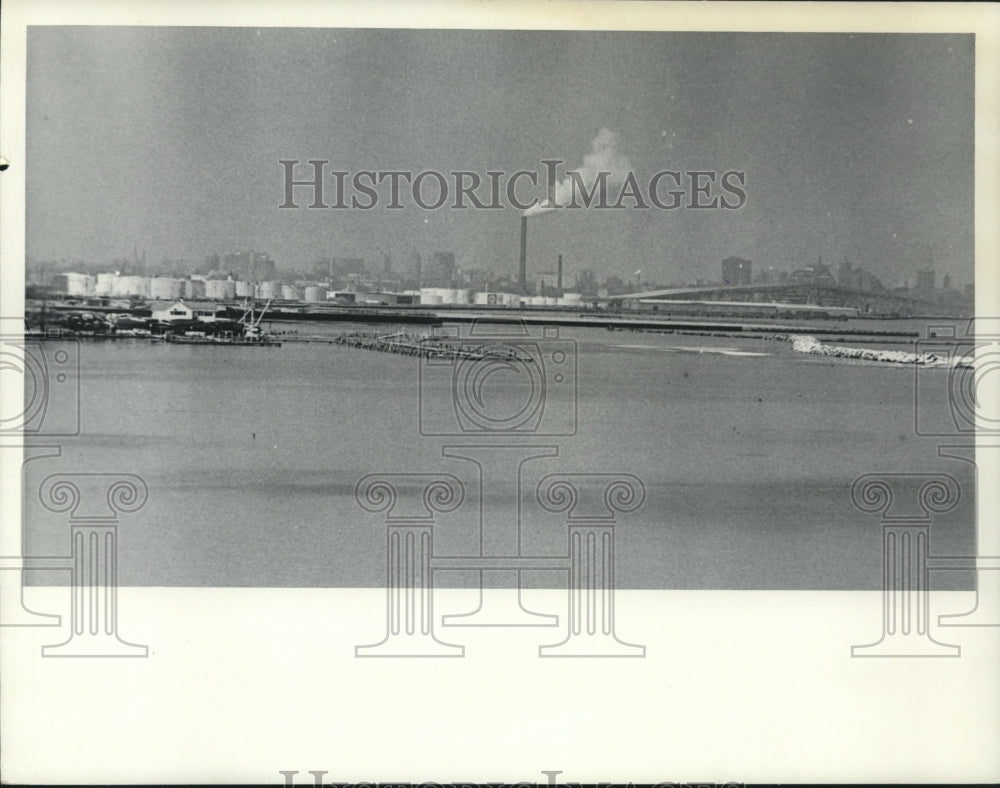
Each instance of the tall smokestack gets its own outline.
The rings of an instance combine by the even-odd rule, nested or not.
[[[563,257],[560,253],[557,258],[557,288],[560,296],[562,295],[563,285]]]
[[[519,270],[519,282],[522,293],[527,293],[526,268],[527,236],[527,217],[522,215],[521,220],[520,247]]]

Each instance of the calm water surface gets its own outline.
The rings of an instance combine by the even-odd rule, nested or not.
[[[964,493],[959,509],[935,521],[932,553],[965,554],[974,550],[974,477],[968,464],[936,457],[937,441],[914,434],[913,369],[797,355],[786,341],[561,329],[559,339],[576,343],[578,385],[549,385],[545,416],[563,423],[576,412],[576,436],[524,439],[535,445],[557,445],[558,455],[524,465],[521,542],[523,554],[563,554],[567,537],[563,517],[541,510],[533,496],[538,479],[551,472],[628,472],[641,478],[648,495],[643,509],[619,518],[617,569],[622,588],[868,589],[881,587],[879,518],[856,512],[849,499],[853,479],[866,472],[940,471],[956,476]],[[364,513],[353,499],[357,479],[372,472],[450,472],[464,480],[467,502],[455,513],[439,517],[435,551],[458,556],[478,550],[478,489],[475,465],[441,455],[443,444],[515,442],[477,437],[430,437],[419,434],[418,359],[320,344],[286,343],[280,348],[189,347],[122,341],[82,345],[82,435],[64,443],[63,458],[28,462],[26,473],[27,552],[66,553],[68,534],[65,518],[43,511],[31,491],[50,473],[99,470],[137,473],[149,484],[150,501],[139,513],[122,516],[118,580],[124,585],[203,586],[376,586],[383,583],[385,529],[381,516]],[[482,496],[491,522],[516,523],[519,496],[512,471]],[[510,374],[493,376],[486,391],[495,406],[506,407],[523,394],[522,381]],[[451,371],[438,368],[424,378],[426,403],[451,402]],[[353,327],[327,324],[274,324],[302,335],[334,335]],[[934,573],[936,587],[969,587],[971,579],[959,573]],[[469,582],[459,572],[439,584]],[[560,582],[539,572],[537,583]]]

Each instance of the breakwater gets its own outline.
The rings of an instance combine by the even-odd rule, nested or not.
[[[448,359],[487,360],[532,363],[534,359],[527,353],[520,352],[515,348],[498,344],[492,341],[487,345],[467,340],[454,344],[448,344],[448,338],[431,335],[412,335],[402,332],[387,335],[362,332],[349,332],[334,338],[333,343],[344,347],[423,358]]]
[[[964,355],[948,356],[935,353],[913,353],[893,350],[852,348],[821,343],[812,336],[796,336],[788,338],[792,341],[794,351],[802,353],[837,358],[875,362],[942,367],[973,367],[973,358]]]

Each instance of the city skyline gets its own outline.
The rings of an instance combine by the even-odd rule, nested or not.
[[[182,286],[192,281],[243,286],[243,295],[251,294],[255,286],[320,286],[333,291],[411,294],[421,289],[462,288],[483,291],[511,291],[515,293],[562,295],[568,293],[596,296],[618,295],[631,292],[707,286],[718,289],[810,284],[860,293],[911,293],[920,298],[931,296],[971,299],[975,283],[955,283],[947,272],[939,278],[935,268],[920,269],[900,287],[888,286],[870,271],[846,258],[833,265],[823,263],[821,256],[814,262],[792,270],[770,266],[754,268],[753,261],[737,257],[724,258],[715,277],[701,277],[691,282],[658,282],[643,276],[639,269],[627,279],[587,269],[567,271],[561,254],[554,267],[534,269],[524,282],[514,278],[510,272],[458,268],[454,251],[435,251],[424,260],[420,254],[400,265],[387,256],[375,262],[356,257],[328,257],[312,262],[308,269],[280,269],[268,253],[254,250],[207,255],[200,264],[185,260],[166,260],[150,265],[136,247],[131,258],[118,258],[109,264],[53,262],[29,264],[27,281],[30,286],[42,285],[55,294],[96,295],[94,282],[106,281],[104,296],[110,293],[112,279],[131,282],[131,295],[147,295],[151,284]],[[77,282],[67,290],[67,281]]]
[[[960,285],[972,281],[973,38],[959,35],[704,34],[390,30],[50,28],[29,31],[27,254],[36,260],[114,259],[138,242],[151,259],[199,259],[214,250],[267,249],[282,269],[307,269],[312,261],[330,256],[405,259],[415,250],[454,249],[458,268],[516,273],[520,211],[508,206],[502,210],[283,210],[283,160],[323,159],[342,170],[539,171],[550,157],[579,168],[601,129],[609,129],[640,180],[662,169],[746,172],[747,205],[733,211],[636,209],[570,211],[530,218],[528,260],[536,272],[549,269],[562,253],[570,271],[589,270],[627,280],[638,267],[649,281],[680,282],[714,278],[724,257],[743,257],[758,267],[799,268],[822,256],[833,264],[847,257],[894,288],[929,267]],[[106,152],[80,164],[79,149]]]

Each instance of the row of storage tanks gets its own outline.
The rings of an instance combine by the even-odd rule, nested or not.
[[[257,285],[246,281],[227,279],[186,279],[163,277],[147,277],[106,273],[94,275],[74,273],[58,274],[53,281],[54,288],[71,296],[99,296],[120,297],[139,296],[157,300],[195,299],[226,300],[247,297],[280,300],[305,300],[318,302],[327,301],[327,288],[318,286],[302,288],[283,284],[277,281],[263,282]]]
[[[581,306],[581,293],[566,293],[561,297],[539,296],[527,296],[511,293],[445,288],[421,288],[419,292],[421,305],[467,305],[512,307],[529,306]]]
[[[324,303],[335,295],[324,285],[294,286],[275,281],[267,281],[256,284],[240,280],[212,280],[159,277],[146,277],[108,273],[93,275],[73,273],[55,276],[55,288],[71,296],[103,296],[118,297],[139,296],[156,300],[203,299],[224,301],[247,297],[261,299],[299,301],[311,303]],[[511,307],[528,306],[580,306],[581,298],[579,293],[566,293],[563,297],[527,296],[512,293],[429,287],[419,289],[419,303],[423,305],[470,305]]]

